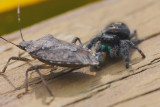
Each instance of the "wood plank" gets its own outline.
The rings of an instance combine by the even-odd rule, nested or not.
[[[59,16],[55,18],[52,18],[43,22],[30,27],[23,30],[25,40],[35,40],[41,37],[46,34],[53,34],[56,38],[70,42],[73,38],[73,37],[77,36],[81,38],[83,42],[86,42],[103,29],[110,22],[119,20],[125,22],[132,29],[138,29],[138,38],[153,37],[140,44],[139,46],[144,52],[147,55],[146,59],[142,60],[138,52],[134,52],[131,57],[131,68],[127,70],[125,69],[124,62],[120,60],[115,60],[109,61],[107,65],[101,70],[97,72],[90,72],[89,67],[83,68],[70,73],[68,69],[61,73],[60,74],[61,68],[55,72],[57,73],[50,74],[48,70],[40,70],[45,76],[47,83],[56,97],[55,100],[48,106],[89,106],[87,105],[94,106],[120,106],[124,105],[125,106],[136,103],[137,101],[144,100],[142,105],[153,104],[146,101],[149,98],[141,97],[143,94],[159,88],[158,84],[159,80],[158,77],[160,74],[158,73],[159,65],[160,52],[159,43],[159,39],[160,27],[156,24],[160,22],[158,9],[160,5],[160,1],[156,0],[105,0],[77,9]],[[20,62],[13,62],[7,70],[6,75],[7,77],[0,76],[0,106],[11,107],[9,106],[14,106],[18,107],[23,105],[32,107],[33,106],[45,106],[45,102],[49,97],[48,93],[42,84],[41,84],[39,76],[34,72],[30,77],[30,93],[26,95],[19,99],[16,98],[16,95],[24,91],[25,70],[30,66],[26,63]],[[2,69],[4,65],[7,61],[9,56],[17,56],[19,52],[15,47],[8,44],[4,44],[0,47],[1,49],[0,54],[0,69]],[[18,35],[18,31],[14,33],[9,35],[8,38]],[[21,41],[19,37],[12,42],[17,43]],[[38,61],[32,61],[32,65],[39,63]],[[154,105],[160,105],[157,99]],[[26,53],[23,56],[29,57]]]
[[[145,99],[145,95],[147,95],[151,93],[153,93],[153,94],[159,91],[160,91],[159,82],[160,82],[159,78],[160,74],[159,72],[160,66],[160,54],[154,55],[154,53],[151,54],[146,56],[154,56],[155,58],[156,59],[153,58],[150,62],[149,59],[147,59],[145,60],[149,63],[142,66],[140,67],[142,68],[137,68],[131,69],[134,71],[129,73],[130,72],[124,71],[118,72],[113,74],[110,72],[107,73],[109,74],[107,75],[102,75],[105,76],[105,79],[110,79],[108,75],[113,75],[114,76],[119,76],[124,74],[124,72],[126,72],[129,74],[127,75],[109,82],[107,82],[103,85],[110,85],[110,87],[104,90],[103,91],[103,87],[101,87],[102,92],[98,92],[89,98],[83,101],[84,102],[75,103],[76,107],[78,106],[82,106],[89,105],[89,103],[92,107],[101,106],[119,106],[126,107],[131,105],[132,103],[134,107],[135,106],[134,103],[137,105],[145,105],[149,104],[150,105],[153,103],[151,102],[149,103],[146,99],[145,102],[144,100],[142,104],[136,103],[134,102],[139,98]],[[146,49],[151,50],[159,44],[160,36],[159,36],[144,42],[144,43],[140,44],[143,46],[141,47],[145,46],[150,43],[153,43],[154,40],[154,45],[151,46]],[[159,53],[160,52],[159,47],[158,48],[155,52]],[[158,100],[155,101],[157,101],[154,105],[159,104]],[[151,97],[150,99],[156,99]],[[144,50],[146,53],[149,52]],[[103,76],[103,81],[104,81],[104,77]],[[130,103],[127,102],[129,101]]]

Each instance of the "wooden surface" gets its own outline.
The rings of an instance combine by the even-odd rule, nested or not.
[[[22,30],[25,40],[35,40],[46,34],[53,34],[56,38],[70,42],[75,36],[81,37],[82,42],[86,42],[99,32],[109,23],[113,21],[121,21],[126,23],[132,30],[137,29],[139,38],[149,37],[150,38],[139,45],[140,47],[146,55],[146,59],[142,59],[138,52],[134,50],[131,57],[130,68],[126,69],[122,60],[118,59],[110,60],[101,70],[94,72],[90,72],[89,67],[84,68],[72,72],[68,69],[64,68],[60,68],[54,73],[50,74],[48,70],[41,70],[48,84],[55,96],[55,100],[49,105],[45,105],[46,100],[50,97],[47,91],[44,87],[38,75],[33,71],[29,76],[30,83],[29,88],[30,92],[19,99],[15,97],[20,93],[25,91],[25,87],[24,89],[25,72],[30,65],[23,62],[18,62],[12,61],[5,74],[7,76],[0,76],[0,107],[20,107],[24,106],[29,107],[39,107],[43,106],[52,107],[68,106],[83,107],[119,107],[139,107],[143,106],[152,107],[160,107],[160,36],[160,11],[159,13],[160,5],[160,0],[104,0],[93,4],[85,6],[76,10],[72,10],[72,11],[51,19],[45,21]],[[17,56],[20,51],[19,49],[7,43],[0,41],[0,69],[2,69],[10,56]],[[7,36],[6,39],[12,39],[14,43],[18,43],[22,40],[19,37],[19,32],[17,31]],[[32,61],[32,65],[39,63],[38,61]],[[28,54],[24,54],[23,56],[30,58]]]

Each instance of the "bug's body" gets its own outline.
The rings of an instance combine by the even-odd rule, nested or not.
[[[65,67],[78,68],[88,66],[98,66],[99,64],[99,57],[103,57],[101,56],[106,54],[102,54],[99,51],[96,58],[94,54],[88,48],[84,48],[82,44],[80,39],[77,37],[75,37],[72,41],[72,43],[64,42],[66,41],[59,40],[48,34],[41,38],[35,41],[25,41],[23,38],[21,30],[20,21],[20,6],[19,4],[18,11],[18,17],[20,32],[22,40],[23,41],[19,43],[19,45],[13,43],[1,37],[0,38],[8,42],[25,51],[29,53],[34,59],[38,59],[40,61],[44,63],[45,64],[40,65],[36,65],[32,66],[26,70],[26,74],[25,89],[26,89],[25,94],[28,90],[28,72],[34,70],[39,74],[42,81],[44,85],[48,91],[51,96],[53,97],[52,91],[50,89],[46,83],[42,75],[39,70],[40,69],[53,69],[58,66]],[[14,56],[9,58],[7,63],[0,74],[3,74],[6,70],[11,60],[27,61],[26,62],[30,61],[30,59],[24,57],[18,56]],[[80,45],[76,45],[77,40],[78,41],[80,42]],[[23,92],[22,96],[24,94]]]
[[[99,65],[99,63],[92,53],[93,52],[88,51],[87,49],[82,47],[82,46],[71,43],[70,43],[63,41],[59,40],[55,38],[51,35],[47,35],[35,41],[22,41],[19,45],[34,58],[40,60],[40,61],[50,65],[55,65],[65,67],[78,67],[91,66],[95,66]]]
[[[82,44],[81,45],[77,45],[75,44],[77,40],[79,40],[81,44],[81,42],[79,38],[77,38],[77,37],[73,39],[72,43],[64,42],[66,41],[59,40],[48,34],[48,35],[45,36],[35,41],[23,41],[18,44],[20,45],[17,45],[9,41],[8,41],[2,37],[0,37],[1,38],[8,42],[9,42],[23,50],[29,53],[32,58],[37,59],[40,61],[44,63],[44,65],[36,65],[32,66],[26,70],[26,90],[25,94],[28,90],[28,72],[34,70],[39,74],[43,83],[46,87],[50,95],[53,96],[52,92],[51,91],[45,82],[39,70],[40,69],[48,69],[53,68],[56,66],[67,67],[74,68],[78,68],[88,66],[95,66],[95,67],[99,65],[99,61],[97,57],[94,56],[96,55],[86,48],[84,48]],[[23,57],[17,57],[16,56],[9,58],[9,59],[7,63],[4,68],[0,74],[5,72],[11,60],[30,61],[30,59]],[[97,56],[101,57],[101,53]]]

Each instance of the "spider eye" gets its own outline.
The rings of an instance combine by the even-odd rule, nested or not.
[[[104,51],[106,47],[105,45],[101,45],[101,49],[99,50]]]

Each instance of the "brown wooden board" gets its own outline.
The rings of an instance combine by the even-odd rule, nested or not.
[[[159,27],[160,20],[159,15],[160,17],[160,0],[103,0],[66,13],[62,15],[55,17],[22,30],[24,35],[25,40],[35,40],[47,34],[52,34],[56,38],[70,42],[76,36],[80,37],[83,43],[88,41],[108,24],[114,21],[121,21],[126,23],[130,27],[131,31],[137,29],[139,38],[150,37],[150,38],[139,45],[139,47],[146,54],[146,58],[143,60],[137,51],[133,51],[131,57],[130,68],[126,70],[124,61],[119,59],[115,60],[111,60],[100,70],[96,72],[90,72],[89,66],[72,72],[68,69],[64,68],[60,68],[54,73],[50,74],[49,70],[41,70],[48,84],[55,96],[55,100],[49,105],[45,105],[46,100],[49,98],[49,94],[43,85],[37,73],[33,71],[29,76],[30,83],[29,88],[30,92],[19,99],[15,97],[20,93],[25,91],[24,83],[25,79],[25,72],[28,67],[31,67],[27,63],[14,61],[10,64],[5,74],[7,76],[0,76],[0,106],[9,107],[20,107],[24,106],[29,107],[39,107],[44,106],[59,107],[63,106],[88,107],[109,107],[107,106],[126,107],[154,106],[160,107],[160,71],[160,25]],[[0,43],[0,70],[2,70],[9,57],[16,56],[23,51],[1,40]],[[21,40],[19,36],[19,31],[7,35],[6,39],[11,39],[15,43],[19,43]],[[32,65],[39,63],[38,61],[31,61]],[[23,56],[30,58],[26,52]]]

